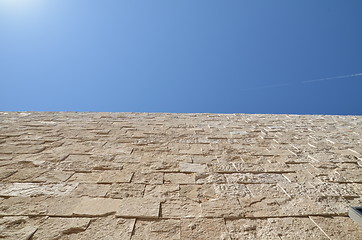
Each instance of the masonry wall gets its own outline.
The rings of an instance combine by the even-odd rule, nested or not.
[[[29,113],[1,112],[0,117],[0,238],[11,239],[221,239],[362,239],[362,229],[347,216],[349,206],[362,206],[362,116],[318,116],[225,114],[107,113],[69,113],[65,112],[45,113],[33,112]]]

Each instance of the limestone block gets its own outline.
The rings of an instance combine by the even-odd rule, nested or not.
[[[250,192],[246,184],[213,184],[214,189],[217,196],[221,198],[234,197],[243,197],[250,196],[251,193]]]
[[[44,221],[44,218],[36,218],[30,219],[29,217],[21,216],[18,216],[14,217],[4,217],[0,218],[0,238],[2,239],[17,240],[26,240],[30,239],[37,230],[42,221]]]
[[[163,202],[167,200],[175,199],[179,199],[180,195],[180,188],[178,184],[164,184],[162,185],[146,185],[144,193],[144,197],[158,198],[159,200]]]
[[[263,233],[262,228],[267,224],[267,220],[265,219],[237,219],[233,220],[226,220],[226,225],[231,239],[243,239],[248,240],[261,239],[274,239],[278,239],[278,237],[275,233],[271,233],[268,237],[264,235],[263,238],[262,238],[261,234]]]
[[[119,184],[112,184],[111,187],[106,196],[110,198],[120,199],[133,197],[138,198],[143,196],[145,188],[145,185],[143,184],[125,183],[121,183]]]
[[[135,223],[134,233],[132,236],[132,240],[144,240],[145,238],[154,240],[159,239],[159,240],[163,239],[167,239],[174,240],[181,239],[180,233],[181,225],[180,220],[173,219],[161,220],[156,220],[152,221],[148,220],[142,220],[144,219],[140,220],[137,220],[136,225]]]
[[[65,171],[55,170],[50,170],[52,171],[47,171],[39,176],[33,179],[33,182],[52,183],[57,183],[64,182],[70,178],[74,173],[74,172]]]
[[[197,202],[201,202],[206,200],[208,199],[217,198],[213,185],[207,184],[203,184],[201,185],[180,185],[180,196],[181,198],[185,198],[193,200]]]
[[[228,174],[227,173],[226,178],[229,183],[252,184],[260,183],[273,184],[283,182],[288,182],[288,181],[282,174],[266,173],[255,174],[247,173],[235,173],[233,174]]]
[[[224,175],[225,174],[213,173],[199,173],[195,175],[195,179],[197,184],[219,184],[226,183],[226,179]]]
[[[98,183],[99,180],[102,174],[102,171],[94,171],[96,172],[82,173],[77,172],[72,175],[72,176],[68,181],[68,182],[83,183]]]
[[[239,198],[239,202],[242,208],[245,212],[245,217],[277,217],[306,216],[319,214],[320,215],[331,215],[335,213],[330,211],[329,211],[324,207],[317,202],[317,201],[306,198],[268,198],[264,197],[260,198],[250,198]]]
[[[61,239],[65,237],[70,234],[74,234],[85,231],[88,227],[90,223],[91,219],[89,218],[57,218],[51,217],[46,220],[37,230],[31,239],[35,240],[37,239],[42,240],[46,240]]]
[[[201,217],[201,208],[200,204],[190,200],[181,200],[183,201],[177,200],[172,200],[168,201],[164,202],[166,203],[161,203],[161,217],[164,218],[190,218]]]
[[[165,173],[164,176],[164,182],[168,184],[191,184],[195,183],[195,176],[194,174],[176,173]]]
[[[92,219],[89,225],[85,231],[76,232],[71,234],[63,234],[61,239],[68,240],[81,240],[98,239],[111,240],[115,239],[130,240],[135,223],[135,219],[129,219],[115,218],[112,216],[107,216],[109,217],[104,217]]]
[[[311,216],[310,218],[316,225],[322,229],[324,233],[326,233],[330,240],[331,239],[347,239],[354,240],[361,239],[362,233],[362,228],[358,225],[351,219],[348,217],[325,217]]]
[[[8,197],[10,198],[0,199],[0,216],[43,216],[47,214],[48,212],[48,206],[46,202],[46,197]]]
[[[289,196],[283,191],[283,189],[278,186],[274,184],[246,184],[247,188],[250,192],[252,197],[262,197],[266,196],[270,198],[285,198]]]
[[[69,194],[73,197],[80,197],[84,196],[93,197],[105,197],[108,192],[110,191],[111,187],[111,185],[107,184],[88,184],[80,183],[82,184],[78,184],[78,186]]]
[[[42,174],[46,172],[46,170],[41,168],[27,168],[23,169],[20,169],[15,173],[3,180],[6,182],[34,182],[34,180]]]
[[[189,163],[181,162],[179,164],[179,168],[180,172],[191,173],[202,173],[206,171],[206,165],[202,164]]]
[[[236,198],[224,198],[222,199],[211,199],[207,201],[201,203],[202,214],[201,216],[205,218],[239,218],[244,216],[244,211]]]
[[[129,172],[117,170],[105,170],[107,171],[102,171],[99,178],[97,182],[100,183],[127,183],[131,181],[133,174],[132,172]]]
[[[70,183],[68,184],[64,183],[60,184],[48,184],[28,183],[7,183],[3,184],[0,184],[0,196],[6,197],[15,196],[24,196],[22,197],[31,196],[39,196],[43,195],[52,196],[58,196],[67,195],[76,188],[78,184],[74,183]]]
[[[185,239],[202,240],[206,239],[211,240],[230,240],[230,238],[225,225],[224,219],[220,218],[212,219],[198,218],[193,219],[181,219],[181,239]]]
[[[116,214],[117,217],[136,218],[158,218],[160,213],[160,204],[159,200],[151,198],[127,198],[121,200],[121,205],[118,210]]]
[[[116,199],[98,198],[83,198],[78,205],[74,207],[73,214],[75,216],[89,217],[106,216],[112,214],[113,214],[120,208],[121,204],[121,200]]]
[[[2,180],[12,175],[18,171],[14,169],[8,169],[5,167],[1,167],[0,170],[0,180]],[[0,162],[1,164],[1,160]]]
[[[2,144],[0,147],[0,154],[32,154],[39,153],[45,150],[46,149],[45,146],[39,145],[40,146],[34,145],[24,145],[6,144]]]
[[[148,173],[136,172],[132,178],[132,183],[136,183],[153,184],[163,184],[163,173]]]
[[[56,217],[73,217],[73,213],[75,208],[81,203],[82,199],[82,198],[71,197],[65,196],[67,197],[57,197],[47,198],[43,201],[47,208],[47,214],[45,215]]]
[[[309,218],[269,218],[265,225],[260,229],[260,239],[278,239],[276,238],[285,239],[306,239],[315,240],[313,239],[330,240]]]

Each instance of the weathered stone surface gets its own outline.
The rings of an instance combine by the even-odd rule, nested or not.
[[[329,238],[330,239],[349,239],[354,240],[361,239],[362,235],[362,228],[358,225],[353,220],[348,217],[325,217],[311,216],[310,218]]]
[[[205,201],[209,199],[213,199],[216,198],[216,194],[213,186],[209,184],[203,184],[201,185],[180,185],[180,196],[181,198],[185,198],[199,202]]]
[[[111,188],[108,192],[106,196],[110,198],[114,198],[118,199],[127,198],[133,197],[138,198],[143,196],[145,189],[145,185],[143,184],[123,183],[119,184],[112,184]]]
[[[200,164],[188,163],[180,162],[179,164],[180,172],[190,172],[190,173],[194,172],[198,173],[202,173],[206,171],[206,165]]]
[[[132,240],[155,239],[167,239],[174,240],[181,239],[181,225],[180,220],[171,219],[163,220],[154,220],[156,221],[145,220],[141,219],[143,220],[137,220],[136,225],[135,223],[134,233],[132,236]]]
[[[207,239],[214,240],[212,239],[219,240],[230,240],[225,224],[224,219],[220,218],[214,219],[198,218],[193,219],[181,219],[181,239],[191,239],[198,240]]]
[[[109,217],[93,218],[85,231],[81,231],[70,234],[63,234],[61,239],[70,240],[79,240],[100,239],[111,240],[115,239],[130,240],[135,223],[135,219],[127,219],[115,218],[112,216],[107,216]],[[41,239],[43,238],[38,238]]]
[[[99,178],[97,182],[100,183],[127,183],[131,181],[133,174],[132,172],[129,172],[117,170],[108,170],[106,171],[102,171]]]
[[[31,239],[36,240],[36,239],[43,240],[63,239],[72,234],[76,234],[80,232],[84,232],[88,227],[90,223],[91,219],[89,218],[57,218],[51,217],[46,220],[37,230]]]
[[[215,184],[213,185],[216,195],[221,198],[234,197],[243,197],[250,196],[251,193],[250,192],[246,184]]]
[[[0,238],[11,239],[118,239],[307,239],[358,239],[361,233],[348,216],[348,207],[362,205],[361,169],[362,161],[361,135],[362,118],[358,116],[323,116],[220,114],[113,113],[35,113],[0,113]]]
[[[273,184],[283,182],[288,182],[288,181],[282,174],[266,173],[254,174],[248,173],[242,174],[244,173],[232,173],[234,174],[230,174],[226,175],[226,178],[229,183],[240,183],[249,184],[264,183]]]
[[[111,185],[107,184],[91,184],[81,183],[69,194],[73,197],[81,197],[85,196],[92,197],[105,197],[110,190],[111,189]]]
[[[161,204],[162,213],[161,211],[161,217],[166,218],[190,218],[201,217],[201,208],[200,204],[193,201],[187,200],[171,200]]]
[[[90,217],[105,216],[112,214],[113,214],[119,209],[122,204],[121,200],[112,199],[100,198],[83,198],[78,205],[74,208],[73,213],[74,216]]]
[[[19,216],[15,216],[17,217],[4,217],[0,218],[0,239],[19,240],[26,240],[31,239],[38,228],[41,224],[41,222],[46,220],[43,218],[34,218],[30,219],[29,217]]]
[[[0,184],[0,196],[4,197],[17,196],[21,197],[30,196],[39,196],[43,195],[52,196],[56,196],[69,195],[71,191],[72,191],[77,187],[78,183],[62,184],[48,184],[26,183],[7,183],[5,184]]]
[[[148,197],[157,198],[161,200],[162,201],[164,201],[172,199],[179,199],[180,195],[180,186],[177,184],[164,184],[162,185],[146,185],[146,187],[144,193],[144,197]]]
[[[195,176],[194,174],[176,173],[165,173],[164,178],[164,182],[168,184],[191,184],[195,183]]]
[[[121,201],[121,205],[116,214],[117,217],[136,218],[158,218],[160,213],[160,204],[159,200],[151,198],[129,198],[120,200]]]
[[[238,199],[234,198],[224,198],[219,199],[212,199],[201,203],[202,215],[202,217],[207,218],[237,218],[244,217],[244,211],[238,201]]]

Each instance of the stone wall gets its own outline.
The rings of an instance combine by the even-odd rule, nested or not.
[[[362,239],[362,229],[348,217],[348,207],[362,205],[362,116],[339,116],[216,114],[117,113],[75,113],[1,112],[0,120],[0,238],[11,239],[227,239]]]

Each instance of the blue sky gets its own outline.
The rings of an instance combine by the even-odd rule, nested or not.
[[[192,0],[172,1],[168,0],[140,1],[106,0],[102,1],[86,0],[0,0],[0,111],[101,111],[124,112],[201,112],[224,113],[283,113],[306,114],[362,114],[362,74],[362,41],[362,1],[310,0],[299,1],[281,0],[270,1],[232,0]]]

